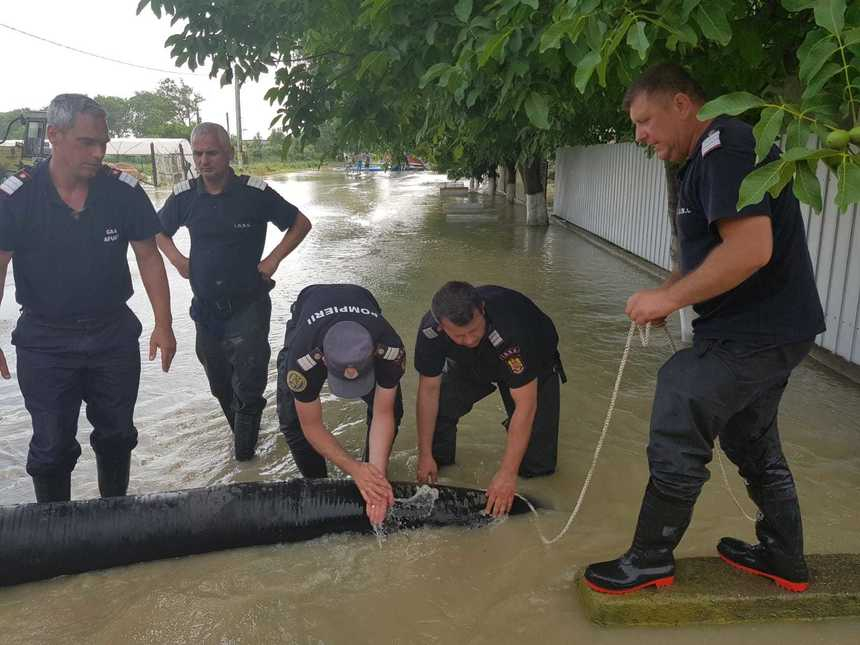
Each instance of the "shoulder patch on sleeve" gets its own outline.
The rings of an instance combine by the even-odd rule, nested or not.
[[[267,184],[262,178],[254,176],[249,176],[247,181],[247,185],[257,189],[263,191],[267,188]]]
[[[17,173],[8,177],[7,179],[0,184],[0,191],[6,196],[11,196],[32,178],[27,170],[22,170]]]
[[[191,189],[191,185],[189,180],[184,180],[175,184],[173,188],[173,194],[178,195]]]
[[[317,361],[309,354],[307,354],[297,359],[297,362],[302,369],[307,372],[317,365]]]
[[[500,334],[494,329],[489,335],[489,339],[492,345],[497,348],[504,342]]]
[[[713,150],[721,147],[720,132],[719,130],[712,130],[703,141],[701,147],[701,156],[704,157]]]
[[[380,359],[388,361],[396,361],[400,359],[402,354],[405,354],[405,349],[398,347],[391,347],[379,344],[377,348],[377,354]]]
[[[434,339],[438,337],[438,332],[432,327],[427,327],[422,329],[422,332],[425,337],[429,339]]]
[[[287,374],[287,385],[291,391],[299,393],[303,391],[307,388],[307,381],[306,377],[296,370],[290,370]]]
[[[106,173],[118,180],[128,185],[133,188],[138,186],[139,182],[133,175],[105,164],[103,168]]]

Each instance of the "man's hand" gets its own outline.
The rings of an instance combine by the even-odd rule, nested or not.
[[[188,257],[182,256],[178,260],[175,266],[178,272],[182,277],[186,279],[190,279],[190,261]]]
[[[176,353],[177,343],[171,326],[166,326],[156,325],[153,331],[150,339],[149,360],[151,361],[155,359],[158,350],[160,347],[161,353],[162,371],[168,372],[175,354]]]
[[[383,473],[374,465],[362,462],[355,467],[350,473],[367,505],[366,512],[372,525],[381,524],[385,517],[388,507],[394,503],[393,489]]]
[[[258,272],[267,278],[271,279],[272,275],[277,271],[280,262],[276,260],[270,255],[264,259],[259,263],[257,268]]]
[[[631,319],[639,325],[644,325],[650,322],[655,324],[664,322],[667,316],[679,308],[674,299],[670,297],[667,289],[659,288],[642,290],[633,294],[628,300],[625,312]]]
[[[421,484],[436,483],[438,475],[438,466],[432,454],[419,454],[416,476],[417,482]]]
[[[499,470],[495,475],[490,485],[487,490],[487,503],[485,512],[495,517],[499,517],[509,512],[513,502],[514,495],[516,491],[516,484],[517,476],[516,472],[511,472],[504,470]]]
[[[6,360],[5,356],[1,348],[0,351],[0,375],[2,378],[7,380],[11,378],[11,376]]]

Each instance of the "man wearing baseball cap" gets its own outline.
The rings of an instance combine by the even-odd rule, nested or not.
[[[327,477],[326,458],[353,478],[367,504],[367,514],[372,524],[380,524],[393,500],[393,491],[386,477],[389,455],[403,412],[399,382],[404,372],[405,352],[402,340],[382,315],[380,306],[368,290],[352,284],[316,284],[303,289],[291,307],[291,319],[287,325],[284,347],[277,357],[277,407],[280,425],[296,464],[305,478]],[[343,399],[361,399],[366,403],[368,432],[362,462],[350,456],[323,424],[320,392],[326,379],[332,394]]]

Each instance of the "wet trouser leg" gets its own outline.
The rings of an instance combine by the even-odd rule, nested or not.
[[[519,469],[519,475],[523,477],[532,477],[548,475],[555,472],[557,461],[558,436],[560,409],[560,377],[554,369],[538,377],[537,408],[527,449]],[[499,384],[499,390],[509,418],[513,415],[515,408],[514,401],[507,386]]]
[[[287,324],[284,345],[277,357],[277,409],[279,421],[279,427],[287,442],[295,463],[304,478],[323,478],[327,476],[326,460],[313,448],[306,438],[301,428],[296,409],[293,394],[287,384],[287,360],[291,341],[295,328],[292,320]]]
[[[33,435],[28,456],[27,471],[33,477],[53,480],[55,484],[47,488],[68,491],[68,478],[81,452],[76,436],[78,418],[82,402],[87,401],[87,417],[94,426],[90,441],[100,463],[120,463],[126,471],[131,451],[137,444],[137,431],[133,423],[133,413],[139,384],[140,360],[138,341],[142,326],[132,312],[125,307],[113,318],[84,323],[50,324],[26,314],[21,316],[13,336],[17,349],[18,380],[33,423]]]
[[[241,460],[250,459],[253,455],[259,431],[260,420],[266,401],[263,395],[266,386],[271,349],[268,338],[272,303],[267,293],[257,300],[223,322],[223,332],[216,335],[209,332],[203,324],[195,322],[197,329],[196,352],[208,378],[213,395],[217,398],[234,434],[236,458]]]
[[[470,411],[475,403],[495,391],[493,383],[478,381],[465,371],[449,363],[448,368],[442,375],[441,385],[437,417],[432,444],[432,455],[438,466],[455,464],[457,426],[459,419]]]

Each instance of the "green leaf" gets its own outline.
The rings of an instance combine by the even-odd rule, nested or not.
[[[782,159],[788,161],[801,161],[799,160],[815,161],[840,154],[838,151],[826,148],[811,149],[804,147],[789,148],[782,156]]]
[[[746,176],[741,185],[739,191],[739,199],[737,205],[737,209],[739,210],[748,205],[756,204],[762,200],[766,192],[780,180],[781,169],[786,162],[780,160],[776,160],[754,170]]]
[[[728,45],[732,35],[730,26],[726,17],[725,8],[722,4],[713,3],[706,6],[702,4],[696,8],[693,15],[697,23],[700,27],[705,37],[724,46]]]
[[[766,157],[774,143],[775,138],[779,134],[784,117],[784,111],[778,108],[767,108],[762,110],[760,118],[756,125],[753,129],[753,133],[756,141],[756,161],[757,163]]]
[[[849,47],[854,45],[860,43],[860,27],[847,30],[842,34],[842,41],[844,46]]]
[[[811,34],[824,34],[818,41],[811,45],[807,51],[802,54],[800,48],[798,51],[799,65],[798,76],[802,82],[807,83],[839,49],[837,41],[831,36],[823,32],[816,31]]]
[[[844,27],[846,4],[845,0],[817,0],[814,9],[815,23],[826,29],[831,33],[835,35],[840,35]]]
[[[832,77],[838,74],[842,71],[842,67],[834,62],[827,62],[821,69],[812,79],[808,81],[808,85],[803,92],[802,99],[805,100],[817,94],[826,84]]]
[[[855,203],[860,202],[860,165],[856,165],[857,158],[843,153],[842,159],[837,172],[837,185],[838,189],[835,201],[838,209],[840,213],[847,211],[850,205]]]
[[[540,43],[539,52],[542,53],[549,49],[554,49],[560,47],[562,38],[571,34],[581,20],[575,19],[566,19],[561,21],[554,23],[544,31],[540,39]],[[572,37],[571,40],[576,40]]]
[[[683,23],[687,22],[692,11],[700,4],[701,0],[684,0],[682,6],[681,19]]]
[[[645,33],[645,22],[639,21],[629,29],[627,33],[627,44],[633,49],[637,51],[641,59],[644,60],[647,58],[647,54],[650,44]]]
[[[599,52],[591,50],[580,60],[577,66],[574,78],[576,88],[583,94],[594,71],[597,66],[601,61],[601,56]]]
[[[784,146],[787,153],[796,148],[807,150],[807,146],[811,132],[807,125],[801,120],[795,118],[786,129],[786,136]]]
[[[439,22],[433,21],[428,27],[425,33],[425,38],[428,45],[432,45],[435,41],[435,35],[439,25]]]
[[[822,201],[821,186],[817,176],[809,163],[801,163],[796,165],[795,179],[793,189],[795,196],[802,202],[810,205],[815,212],[821,212],[822,208]]]
[[[764,100],[754,95],[747,92],[736,92],[723,95],[706,103],[700,110],[697,116],[700,121],[704,121],[722,115],[736,116],[750,109],[763,106],[766,104]]]
[[[458,19],[463,23],[467,23],[471,15],[473,7],[473,0],[459,0],[453,9]]]
[[[606,87],[606,71],[612,55],[619,45],[633,22],[632,16],[627,16],[617,28],[612,33],[611,37],[604,44],[601,54],[602,58],[597,70],[599,83],[601,87]]]
[[[797,12],[799,11],[813,8],[816,4],[816,0],[782,0],[782,4],[785,9],[791,12]]]
[[[781,168],[779,178],[775,184],[771,186],[768,192],[774,199],[779,197],[785,187],[791,180],[795,173],[795,162],[785,162]],[[806,165],[802,163],[799,165]]]
[[[483,67],[491,58],[495,58],[501,62],[504,60],[502,49],[509,38],[512,31],[508,30],[499,34],[488,40],[481,50],[478,57],[478,68]]]
[[[436,79],[449,69],[450,65],[446,63],[436,63],[425,71],[419,82],[419,88],[423,89],[432,81]]]
[[[548,98],[544,95],[537,92],[531,92],[527,98],[524,105],[528,119],[533,126],[542,130],[547,130],[550,126],[548,118],[549,106]]]
[[[539,9],[539,0],[520,0],[520,3],[528,6],[535,10]]]

